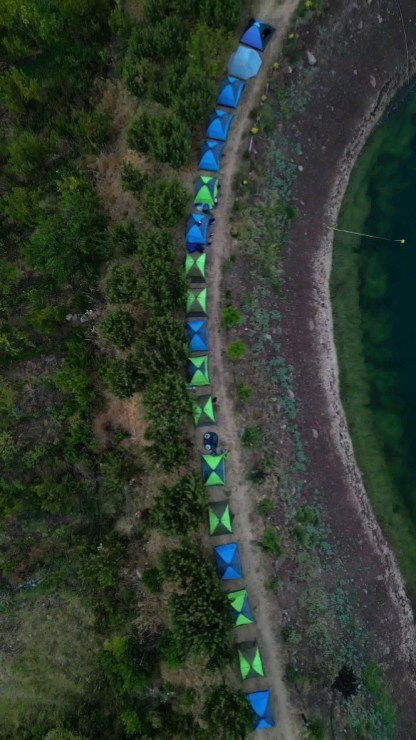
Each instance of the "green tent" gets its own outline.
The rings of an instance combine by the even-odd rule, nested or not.
[[[204,483],[209,486],[225,485],[226,476],[225,471],[225,454],[211,455],[202,455],[202,464]]]
[[[251,642],[246,642],[238,644],[237,646],[240,668],[241,673],[243,680],[258,677],[262,677],[265,675],[261,657],[258,645],[255,641]]]
[[[200,387],[210,385],[208,361],[208,356],[206,355],[195,357],[189,357],[187,366],[188,380],[189,384]]]
[[[194,205],[206,205],[210,208],[215,207],[218,195],[218,179],[210,176],[199,176],[196,188],[196,193],[194,201]]]
[[[200,282],[205,282],[206,254],[193,253],[191,254],[187,254],[186,258],[185,267],[185,273],[187,277]]]
[[[194,421],[196,426],[203,426],[215,423],[215,415],[212,398],[213,397],[209,396],[197,396],[193,398],[193,413]]]
[[[233,532],[232,523],[232,517],[230,507],[228,501],[224,500],[224,501],[209,503],[209,518],[210,536],[228,534]]]
[[[227,593],[227,597],[230,602],[232,619],[235,627],[254,623],[255,619],[249,602],[247,590],[245,588],[239,590]]]
[[[202,286],[192,286],[188,289],[187,296],[187,314],[196,316],[207,315],[207,291],[206,287]]]

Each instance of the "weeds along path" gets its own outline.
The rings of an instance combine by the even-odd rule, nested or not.
[[[277,725],[275,729],[263,731],[264,737],[294,740],[301,737],[294,711],[290,708],[287,690],[283,680],[284,660],[280,653],[277,627],[279,623],[276,610],[265,584],[266,574],[263,562],[264,555],[256,543],[258,536],[252,518],[252,498],[243,462],[233,398],[228,395],[229,379],[229,369],[226,362],[224,340],[220,330],[222,265],[231,252],[230,219],[233,202],[233,181],[240,165],[243,136],[250,124],[249,111],[257,104],[264,89],[269,65],[276,57],[287,28],[290,17],[297,5],[297,0],[286,0],[280,4],[275,0],[266,0],[258,3],[257,16],[275,26],[276,31],[264,55],[264,63],[257,78],[250,82],[236,115],[226,147],[226,154],[220,175],[221,195],[215,214],[216,220],[214,238],[209,253],[208,281],[210,344],[210,362],[213,393],[217,397],[220,411],[219,430],[221,444],[229,449],[230,455],[227,461],[227,475],[231,491],[230,503],[235,516],[235,533],[241,552],[246,584],[250,600],[255,609],[256,621],[256,634],[265,664],[266,678],[256,684],[251,682],[248,690],[270,689]],[[238,639],[249,639],[248,634],[244,633]]]

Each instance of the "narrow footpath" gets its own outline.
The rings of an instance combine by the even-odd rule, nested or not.
[[[264,63],[257,77],[250,81],[236,115],[227,144],[224,160],[220,175],[221,195],[215,214],[216,219],[213,245],[209,249],[209,265],[207,282],[209,301],[210,362],[212,390],[218,401],[220,446],[228,449],[230,453],[227,463],[227,477],[230,484],[230,506],[235,515],[234,528],[236,540],[239,544],[245,575],[244,580],[255,614],[256,622],[254,634],[257,638],[264,663],[268,686],[254,679],[245,682],[244,690],[252,691],[270,689],[276,724],[275,729],[262,731],[262,737],[289,740],[296,740],[301,736],[295,712],[290,706],[287,688],[283,680],[284,668],[284,659],[280,652],[279,643],[277,608],[265,586],[266,576],[263,560],[264,555],[256,542],[256,537],[251,520],[252,498],[250,486],[247,482],[234,407],[234,399],[228,395],[230,369],[225,356],[226,350],[220,328],[222,302],[221,298],[222,266],[231,253],[230,218],[234,199],[233,183],[240,166],[243,136],[250,126],[249,113],[258,103],[265,87],[268,70],[276,59],[291,16],[297,5],[297,0],[286,0],[280,4],[275,0],[266,0],[258,4],[256,17],[273,25],[277,30],[263,55]],[[249,633],[245,631],[244,638],[250,639]]]

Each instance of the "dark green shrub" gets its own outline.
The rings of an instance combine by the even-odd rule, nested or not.
[[[247,345],[240,339],[236,339],[229,344],[227,351],[227,356],[230,361],[234,362],[238,361],[244,357],[247,351]]]
[[[152,155],[156,160],[170,164],[173,167],[178,168],[186,163],[190,155],[191,139],[191,134],[189,129],[179,116],[167,110],[155,115],[153,119],[153,128],[150,149]]]
[[[245,695],[242,691],[232,689],[225,684],[222,684],[211,690],[206,697],[203,706],[202,717],[208,728],[211,736],[222,740],[241,740],[251,735],[255,715]]]
[[[263,498],[258,502],[257,506],[257,510],[260,515],[265,517],[269,516],[274,512],[275,506],[272,500],[268,498]]]
[[[135,321],[127,309],[118,308],[108,313],[100,325],[100,331],[103,336],[121,349],[125,349],[130,346],[133,340],[136,326]]]
[[[125,162],[122,166],[121,175],[122,189],[131,192],[138,197],[142,192],[148,180],[148,174],[142,172],[134,165],[130,162]]]
[[[237,388],[238,400],[243,403],[247,401],[251,398],[252,394],[252,388],[250,384],[248,383],[243,382],[238,384]]]
[[[110,227],[108,231],[108,241],[110,254],[118,254],[120,253],[127,256],[133,254],[137,248],[138,234],[136,226],[132,221],[127,221],[118,223]]]
[[[282,552],[281,537],[274,526],[269,526],[265,530],[261,540],[260,545],[267,553],[273,557],[277,557],[281,555]]]
[[[204,72],[191,68],[183,75],[177,91],[175,108],[180,117],[190,125],[194,125],[207,117],[215,101],[215,86]]]
[[[213,566],[202,551],[196,545],[186,542],[178,548],[165,553],[162,559],[162,566],[166,578],[171,580],[176,590],[169,602],[172,637],[180,646],[184,657],[190,654],[207,658],[209,667],[219,667],[232,658],[229,642],[232,626],[228,601],[222,590],[221,585]]]
[[[149,386],[145,393],[143,401],[145,410],[145,414],[148,425],[145,438],[151,442],[151,446],[145,450],[152,461],[166,471],[176,468],[185,463],[188,455],[185,439],[186,425],[191,413],[191,405],[184,381],[180,375],[169,372],[166,372]]]
[[[51,142],[46,138],[29,130],[17,131],[9,140],[8,145],[8,165],[12,172],[19,177],[28,178],[33,175],[37,175],[45,168],[45,164],[49,159],[51,152]]]
[[[175,486],[162,486],[153,506],[152,518],[155,525],[163,531],[172,534],[184,534],[197,528],[207,511],[206,494],[206,489],[200,477],[192,474],[187,474]]]
[[[162,591],[163,578],[163,574],[159,568],[154,567],[144,570],[142,576],[142,582],[148,589],[151,593],[158,594]]]
[[[134,271],[130,265],[117,264],[112,268],[110,276],[107,279],[105,288],[108,299],[111,303],[128,303],[132,301],[136,298],[137,286],[137,277]]]
[[[151,145],[153,135],[152,130],[153,121],[147,112],[142,112],[135,120],[128,131],[127,138],[129,146],[137,151],[145,153],[149,152]]]
[[[108,361],[106,365],[102,368],[101,373],[104,381],[113,393],[120,398],[128,398],[144,387],[145,379],[141,374],[137,366],[134,356],[131,355],[126,358],[116,358]]]
[[[223,309],[221,322],[223,326],[227,328],[231,328],[236,326],[240,324],[243,320],[243,316],[240,310],[233,306],[227,306]]]
[[[189,199],[189,194],[179,180],[160,180],[147,185],[144,196],[144,203],[147,215],[149,219],[154,225],[173,226],[183,219]]]
[[[215,28],[216,26],[220,25],[226,28],[232,29],[238,24],[240,17],[242,3],[241,0],[227,0],[226,3],[221,0],[201,0],[200,7],[200,17],[207,23]]]
[[[37,227],[30,239],[22,250],[27,261],[30,266],[53,277],[59,283],[77,280],[80,275],[89,277],[96,272],[99,264],[105,256],[105,223],[94,185],[84,178],[70,176],[59,183],[56,201],[51,203],[46,207],[38,221]]]
[[[80,151],[85,152],[96,152],[100,151],[109,138],[111,121],[110,116],[104,112],[95,110],[95,111],[80,110],[73,113],[69,127],[69,135],[78,142]]]
[[[282,639],[287,643],[293,645],[298,645],[301,640],[301,636],[299,632],[290,624],[286,624],[281,631]]]
[[[260,426],[252,425],[246,427],[242,435],[242,443],[244,447],[253,448],[258,448],[262,444],[263,438],[263,432]]]
[[[184,306],[186,293],[186,281],[182,272],[176,264],[172,236],[166,231],[153,228],[146,231],[138,243],[138,258],[140,269],[140,273],[138,289],[138,296],[142,305],[150,312],[169,313],[176,309]]]
[[[169,371],[181,371],[184,366],[187,355],[187,345],[183,325],[171,316],[167,315],[161,317],[153,316],[146,322],[135,344],[134,352],[136,357],[136,363],[142,374],[146,375],[149,379],[153,379]]]

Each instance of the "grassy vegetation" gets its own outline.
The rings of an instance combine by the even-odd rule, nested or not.
[[[137,21],[107,0],[5,2],[0,19],[3,64],[0,76],[0,105],[2,114],[0,196],[0,411],[0,508],[3,532],[0,545],[2,653],[0,735],[11,738],[188,737],[209,735],[210,709],[196,718],[187,690],[166,685],[160,678],[160,661],[174,667],[186,663],[189,653],[210,671],[205,683],[216,689],[213,671],[230,654],[230,611],[213,568],[196,545],[185,573],[178,548],[160,564],[145,551],[153,524],[168,534],[196,526],[205,513],[204,492],[190,474],[179,480],[175,470],[189,465],[187,435],[191,411],[183,374],[186,344],[182,326],[185,286],[172,231],[184,215],[190,194],[166,165],[160,180],[157,161],[177,168],[188,161],[194,126],[209,110],[240,12],[240,0],[222,4],[206,0],[191,14],[188,0],[145,2]],[[118,67],[131,93],[145,103],[130,127],[129,142],[148,156],[143,171],[126,161],[120,171],[120,185],[137,197],[137,219],[109,223],[91,175],[93,157],[112,145],[111,118],[101,106],[103,78]],[[103,410],[107,389],[122,400],[142,392],[147,440],[141,449],[126,440],[126,432],[108,423],[104,441],[94,437],[94,417]],[[248,726],[247,701],[230,687],[227,707],[216,703],[215,726],[229,727],[230,707],[240,714],[239,736],[244,737]],[[147,509],[152,487],[160,486],[159,469],[170,472],[170,486],[162,486],[153,513]],[[164,85],[160,83],[160,60],[168,59]],[[146,562],[141,581],[137,576],[137,562]],[[179,644],[185,633],[188,637],[185,651]]]

